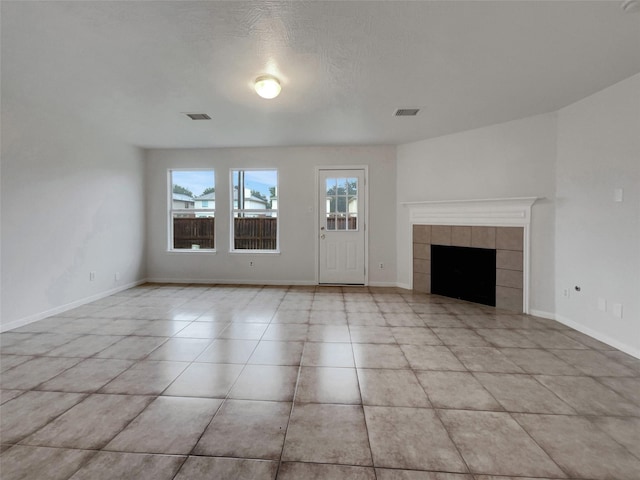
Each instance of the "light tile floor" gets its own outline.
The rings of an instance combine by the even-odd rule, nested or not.
[[[0,408],[1,438],[0,477],[4,480],[27,479],[119,479],[152,480],[232,479],[475,480],[548,479],[639,480],[640,476],[640,361],[556,322],[445,298],[395,289],[320,287],[194,286],[147,284],[0,335],[1,345]]]

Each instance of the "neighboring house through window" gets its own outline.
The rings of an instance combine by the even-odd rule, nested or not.
[[[169,250],[181,251],[186,250],[215,250],[215,176],[214,171],[210,169],[190,170],[173,169],[169,171],[169,194],[171,199],[169,213]]]
[[[271,169],[249,169],[245,170],[231,170],[232,209],[231,240],[232,251],[256,251],[275,252],[279,250],[278,237],[278,204],[277,200],[278,184],[278,171]]]

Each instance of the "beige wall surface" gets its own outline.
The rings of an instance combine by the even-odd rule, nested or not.
[[[396,193],[395,168],[396,152],[395,147],[364,146],[360,147],[316,147],[149,150],[146,158],[148,247],[147,254],[147,274],[150,279],[170,281],[315,284],[317,257],[316,248],[317,203],[316,194],[316,166],[367,165],[369,170],[369,224],[367,228],[369,239],[369,284],[374,285],[396,285],[395,255],[395,203]],[[278,202],[280,223],[280,254],[240,253],[229,253],[229,171],[235,168],[274,168],[278,170],[279,180]],[[214,168],[216,175],[216,253],[167,252],[168,227],[166,203],[167,187],[167,171],[171,168]],[[385,268],[378,268],[381,262]]]
[[[640,73],[559,111],[558,118],[557,202],[556,223],[556,253],[557,314],[559,318],[589,334],[596,335],[611,344],[640,358]],[[614,196],[616,189],[623,189],[623,202],[616,202]],[[614,304],[622,304],[622,319],[615,315]],[[598,310],[598,298],[606,301],[606,311]],[[566,289],[571,294],[567,297],[563,294]],[[581,287],[580,292],[575,291],[575,285]]]
[[[3,329],[12,328],[64,310],[144,279],[145,213],[143,151],[95,131],[88,124],[70,116],[53,115],[22,102],[14,102],[6,96],[2,103],[2,182],[1,186],[2,224],[2,306],[1,325]],[[93,281],[89,279],[90,272],[96,273]]]

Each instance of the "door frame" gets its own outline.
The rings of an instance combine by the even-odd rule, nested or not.
[[[315,225],[314,229],[315,235],[315,284],[320,285],[319,279],[320,245],[319,238],[320,234],[319,217],[319,192],[320,194],[319,184],[320,172],[326,170],[334,171],[347,170],[362,170],[364,175],[364,200],[365,204],[364,221],[364,266],[365,270],[364,275],[364,286],[369,286],[369,212],[370,208],[369,195],[369,170],[368,165],[321,165],[315,167],[315,196],[313,212]]]

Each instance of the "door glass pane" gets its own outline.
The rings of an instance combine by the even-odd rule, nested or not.
[[[343,231],[358,230],[357,214],[358,210],[358,178],[326,178],[326,229],[333,231]]]
[[[357,187],[358,179],[356,178],[350,178],[347,180],[348,184],[348,194],[351,195],[357,195]]]

